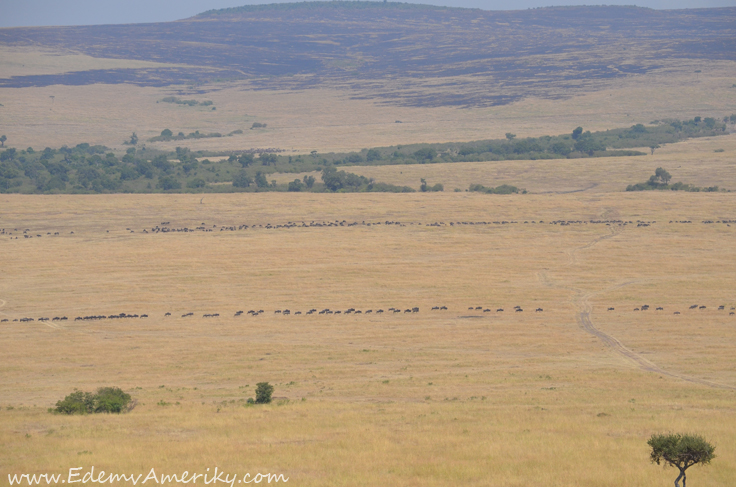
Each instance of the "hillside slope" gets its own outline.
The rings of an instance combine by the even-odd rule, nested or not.
[[[634,7],[561,7],[499,12],[390,3],[360,2],[314,2],[233,8],[206,12],[192,18],[168,23],[42,28],[0,29],[0,46],[30,46],[70,50],[96,57],[174,63],[185,67],[94,70],[0,78],[0,88],[103,83],[124,83],[142,86],[163,86],[229,80],[248,80],[259,88],[303,88],[333,86],[370,91],[374,97],[398,104],[414,106],[488,106],[508,103],[527,96],[557,98],[569,95],[570,91],[606,80],[647,73],[675,60],[704,61],[713,60],[736,61],[736,8],[659,11]]]

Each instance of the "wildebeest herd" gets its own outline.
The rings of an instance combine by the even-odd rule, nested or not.
[[[370,222],[362,221],[332,220],[332,221],[288,222],[280,224],[268,223],[264,224],[210,225],[204,222],[190,226],[171,226],[171,221],[165,221],[155,226],[143,228],[139,233],[148,234],[189,233],[238,231],[262,229],[268,230],[302,228],[326,228],[362,226],[366,227],[385,226],[405,227],[412,226],[441,227],[511,225],[522,224],[543,224],[563,226],[580,225],[592,225],[649,227],[655,225],[658,221],[632,220],[555,220],[551,221],[535,220],[456,221],[445,222],[441,221],[429,223],[393,221],[378,221]],[[0,229],[0,235],[7,235],[12,239],[18,239],[18,231],[25,239],[46,236],[61,236],[62,232],[40,231],[34,232],[27,228],[23,229],[4,229]],[[736,220],[719,219],[721,220],[701,220],[699,224],[722,224],[730,227]],[[670,220],[668,224],[693,224],[688,220]],[[126,232],[135,233],[134,229],[127,227]],[[68,234],[75,234],[72,230]]]
[[[289,316],[310,315],[356,315],[413,314],[420,313],[420,307],[408,307],[371,308],[362,310],[351,307],[343,310],[326,308],[320,310],[313,308],[303,312],[298,310],[294,311],[287,308],[274,310],[273,315]],[[136,314],[121,313],[105,315],[103,314],[95,315],[76,316],[73,321],[89,321],[143,318],[149,318],[148,314]],[[45,317],[35,318],[26,317],[13,319],[3,318],[0,322],[31,322],[35,321],[44,322],[50,321],[54,322],[67,321],[69,317],[63,316],[57,316],[52,318]],[[486,313],[504,313],[504,307],[474,306],[468,306],[467,311]],[[255,317],[265,314],[263,309],[252,309],[246,312],[242,310],[236,311],[232,317],[250,316]],[[706,305],[693,304],[689,306],[689,310],[701,311],[709,309]],[[449,311],[448,306],[431,306],[431,312]],[[203,313],[201,318],[219,318],[221,313]],[[650,311],[650,306],[646,304],[633,308],[633,311]],[[524,312],[524,307],[517,305],[512,308],[516,314]],[[183,318],[195,317],[194,311],[179,315]],[[711,308],[726,312],[726,304]],[[732,316],[736,315],[736,307],[730,307],[728,315]],[[171,312],[165,312],[164,319],[173,316]],[[665,311],[665,307],[655,307],[655,311]],[[545,310],[540,307],[536,307],[535,312],[540,313]],[[606,307],[607,311],[615,311],[615,307]],[[681,311],[674,311],[674,315],[680,315]]]

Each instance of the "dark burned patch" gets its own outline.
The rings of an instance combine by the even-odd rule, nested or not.
[[[30,45],[71,50],[98,57],[165,62],[193,67],[177,69],[101,70],[54,75],[20,77],[2,81],[2,87],[44,86],[50,84],[131,83],[149,87],[230,79],[249,79],[256,88],[283,89],[334,86],[362,90],[368,96],[394,104],[421,106],[484,106],[506,104],[530,95],[549,98],[568,96],[570,90],[604,80],[646,73],[673,59],[736,60],[736,8],[659,11],[634,7],[567,7],[495,12],[467,9],[417,7],[405,8],[330,3],[234,9],[210,12],[192,19],[170,23],[44,28],[0,29],[0,45]]]
[[[13,88],[40,87],[54,85],[69,85],[73,86],[95,84],[130,84],[139,86],[160,87],[181,84],[193,83],[197,84],[220,79],[238,79],[244,77],[239,73],[229,73],[218,71],[199,69],[164,68],[162,69],[114,69],[79,71],[60,74],[19,76],[4,79],[0,78],[0,88]]]

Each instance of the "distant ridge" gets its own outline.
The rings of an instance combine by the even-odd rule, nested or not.
[[[178,67],[78,71],[58,74],[0,77],[0,88],[103,83],[154,86],[184,85],[204,92],[218,89],[224,83],[242,82],[251,89],[267,88],[273,90],[329,88],[350,90],[356,96],[406,106],[449,106],[468,107],[506,104],[528,97],[555,99],[602,88],[617,78],[633,77],[675,66],[687,66],[694,76],[711,61],[736,61],[736,8],[673,10],[656,10],[631,6],[554,7],[509,11],[493,11],[392,2],[358,1],[327,2],[323,1],[245,6],[206,12],[189,19],[153,24],[0,29],[0,45],[60,48],[98,57],[172,63]]]
[[[277,3],[250,5],[220,9],[214,9],[203,12],[191,18],[193,19],[223,15],[269,11],[310,10],[335,9],[377,9],[424,10],[481,10],[457,7],[449,7],[410,3],[389,1],[351,0],[333,0],[331,1],[309,1],[282,3]]]

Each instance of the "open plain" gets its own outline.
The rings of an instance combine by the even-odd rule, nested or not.
[[[650,464],[647,440],[654,432],[700,433],[717,446],[713,464],[688,470],[691,486],[732,487],[736,475],[736,136],[731,122],[722,135],[666,144],[647,156],[347,167],[350,172],[397,185],[444,184],[444,193],[297,193],[171,194],[0,194],[0,486],[10,485],[8,474],[67,474],[70,468],[127,475],[202,473],[217,468],[231,475],[282,474],[298,486],[395,486],[602,487],[671,485],[676,472]],[[734,9],[662,12],[627,8],[567,8],[504,13],[447,9],[376,11],[372,22],[358,3],[329,2],[323,12],[285,7],[215,12],[171,24],[0,30],[0,132],[14,149],[101,144],[120,157],[132,132],[141,137],[136,158],[185,146],[196,152],[278,148],[285,156],[406,144],[568,134],[577,126],[596,131],[673,118],[724,117],[736,112],[736,61],[732,47]],[[132,395],[136,406],[126,414],[56,415],[48,410],[76,388],[88,391],[116,385]],[[661,166],[678,182],[732,191],[708,192],[660,191],[624,192],[626,185],[646,181]],[[228,137],[148,142],[163,131],[239,133]],[[470,184],[519,186],[528,194],[488,195],[465,191]],[[275,385],[272,404],[250,405],[257,382]],[[285,184],[306,174],[274,173],[268,177]],[[172,95],[213,105],[164,103]]]
[[[265,194],[235,195],[3,196],[3,227],[42,237],[0,240],[3,258],[0,298],[1,328],[3,470],[42,472],[81,465],[118,473],[201,471],[215,466],[233,473],[279,472],[298,485],[556,485],[663,485],[670,474],[648,464],[646,440],[653,431],[684,430],[704,433],[719,446],[719,459],[710,467],[690,473],[704,485],[727,485],[736,474],[734,409],[736,318],[728,311],[735,306],[736,249],[734,239],[736,205],[731,194],[628,193],[494,196],[464,193],[397,195],[323,195]],[[91,389],[112,383],[131,392],[139,404],[129,414],[92,417],[53,416],[45,410],[74,388]],[[280,400],[270,406],[244,406],[259,381],[271,381]],[[145,233],[165,221],[173,228],[204,226],[213,231]],[[74,321],[74,317],[123,313],[149,317]],[[309,309],[343,310],[341,315],[305,315]],[[262,315],[233,316],[238,310],[264,311]],[[69,317],[68,321],[38,322],[38,317]],[[300,226],[343,221],[354,226]],[[364,313],[344,314],[351,307]]]

